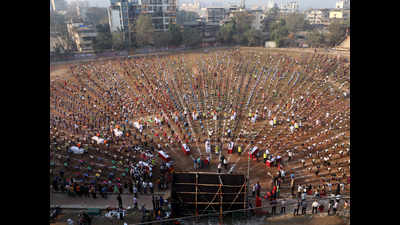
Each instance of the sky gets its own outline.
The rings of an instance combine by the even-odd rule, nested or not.
[[[337,0],[300,0],[300,9],[302,10],[310,8],[334,8]],[[88,0],[90,5],[91,6],[106,7],[110,5],[110,0]],[[262,5],[266,5],[268,1],[269,0],[246,0],[246,5],[250,6],[255,4]],[[235,2],[239,3],[241,1],[239,0],[199,0],[202,2]],[[177,0],[179,4],[179,2],[191,2],[191,0]],[[68,3],[73,1],[75,0],[66,0]],[[276,0],[277,3],[280,0]]]

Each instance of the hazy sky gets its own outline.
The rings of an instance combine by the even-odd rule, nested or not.
[[[334,8],[337,0],[300,0],[300,9],[317,8]],[[109,6],[110,2],[109,0],[88,0],[91,7],[92,6],[105,7]],[[266,5],[268,1],[269,0],[246,0],[246,5],[250,6],[255,4],[262,5]],[[212,2],[235,2],[239,3],[241,1],[239,0],[200,0],[200,2],[207,2],[205,1]],[[177,0],[179,4],[179,2],[190,2],[193,0]],[[71,2],[75,0],[66,0],[67,2]],[[279,2],[279,0],[274,1]]]

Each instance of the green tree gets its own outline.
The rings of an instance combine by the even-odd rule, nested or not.
[[[195,21],[199,18],[200,18],[199,14],[195,12],[186,11],[182,10],[177,10],[176,15],[176,22],[178,25],[182,25],[186,22],[191,22]]]
[[[112,32],[112,48],[115,50],[123,50],[126,46],[125,42],[124,41],[123,34],[124,33],[116,31],[118,32]]]
[[[330,46],[334,46],[340,44],[340,42],[344,40],[346,33],[346,31],[347,27],[345,23],[338,21],[333,21],[328,27],[329,34],[328,37],[328,43]]]
[[[291,13],[285,18],[286,26],[289,32],[291,32],[295,33],[299,31],[304,31],[307,27],[308,29],[308,24],[304,14],[300,13]]]
[[[261,31],[251,28],[251,29],[246,31],[244,35],[245,36],[247,40],[247,44],[250,46],[257,46],[261,44],[263,39]]]
[[[170,32],[155,32],[154,39],[154,43],[155,47],[160,48],[160,47],[164,47],[168,46],[168,45],[172,38],[172,36]]]
[[[202,39],[201,34],[197,29],[188,27],[186,28],[185,28],[182,35],[183,37],[183,42],[185,45],[186,46],[193,47],[198,46],[201,42]]]
[[[262,22],[263,26],[263,31],[265,32],[269,32],[271,28],[271,25],[277,21],[278,20],[279,20],[280,15],[280,11],[277,5],[273,5],[275,6],[269,10],[266,15],[266,16]]]
[[[155,30],[150,16],[148,15],[141,14],[138,18],[135,27],[135,31],[136,35],[135,35],[137,47],[142,47],[155,44],[154,43],[154,32]]]
[[[236,44],[247,44],[247,39],[245,35],[246,32],[251,29],[251,23],[253,22],[254,18],[254,16],[244,12],[243,13],[239,13],[237,14],[233,17],[234,25],[234,29],[233,40],[234,40]]]
[[[173,45],[174,46],[178,46],[182,44],[183,37],[182,39],[182,33],[178,25],[170,23],[168,28],[168,32],[171,34],[171,38],[169,44]]]
[[[98,34],[96,37],[96,38],[93,43],[93,47],[96,52],[103,52],[104,50],[111,49],[113,45],[113,40],[111,34],[103,33],[98,33]]]
[[[310,46],[311,47],[320,47],[324,45],[325,45],[325,37],[321,32],[317,30],[312,30],[314,31],[309,32],[306,37],[306,41]]]
[[[111,35],[110,30],[108,24],[97,24],[96,27],[97,35],[93,43],[94,50],[97,52],[101,52],[105,50],[110,49],[112,48],[113,44],[112,33]]]
[[[287,29],[285,20],[281,20],[272,24],[271,27],[270,39],[276,42],[279,48],[282,44],[284,39],[287,38],[287,37],[289,33],[288,29]]]
[[[232,22],[228,22],[230,23],[225,23],[219,30],[217,33],[217,39],[221,42],[227,44],[229,44],[233,42],[233,33],[235,32],[234,23]]]

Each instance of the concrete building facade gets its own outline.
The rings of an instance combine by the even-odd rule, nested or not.
[[[127,38],[128,33],[133,31],[132,29],[134,26],[137,18],[141,13],[146,14],[151,16],[153,25],[154,25],[156,31],[166,31],[170,23],[176,24],[176,0],[110,0],[111,5],[108,9],[108,14],[110,29],[113,32],[120,31],[125,33]]]
[[[77,51],[82,52],[88,53],[94,51],[93,46],[93,42],[95,39],[97,35],[96,29],[93,25],[85,24],[81,21],[70,21],[67,25],[68,32],[75,45]]]
[[[262,23],[263,19],[264,21],[265,15],[262,10],[253,10],[248,12],[250,13],[250,14],[254,16],[254,18],[252,22],[251,27],[257,30],[261,30],[263,25]]]
[[[312,9],[308,11],[306,11],[306,18],[312,26],[313,25],[329,25],[329,9]]]
[[[339,9],[350,9],[350,0],[338,0],[336,3],[336,7],[334,8]]]
[[[224,18],[225,20],[226,12],[225,8],[217,7],[219,8],[207,8],[206,15],[206,21],[209,23],[217,23],[219,24]]]
[[[177,6],[176,4],[177,0],[141,0],[141,11],[142,13],[150,15],[152,18],[152,22],[154,26],[156,31],[167,31],[168,29],[169,24],[176,24],[176,14]]]
[[[350,16],[350,10],[342,9],[334,9],[336,10],[331,10],[329,13],[329,18],[330,20],[335,19],[348,19]]]

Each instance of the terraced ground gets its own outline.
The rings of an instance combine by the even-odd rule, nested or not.
[[[237,50],[228,50],[205,53],[192,53],[90,62],[75,65],[52,71],[50,87],[50,142],[52,178],[62,169],[67,177],[81,177],[85,172],[89,179],[96,179],[95,173],[99,173],[97,180],[107,180],[108,174],[112,172],[123,181],[128,181],[129,163],[138,161],[141,154],[128,148],[146,142],[156,150],[161,149],[172,157],[174,169],[182,171],[193,171],[193,159],[211,157],[211,164],[200,171],[217,171],[218,155],[213,153],[217,144],[229,161],[227,172],[248,174],[248,152],[256,145],[262,152],[268,148],[272,156],[282,156],[281,167],[287,172],[281,186],[281,195],[289,194],[289,173],[295,173],[295,184],[311,184],[315,186],[331,183],[346,183],[345,194],[351,189],[348,180],[350,173],[350,102],[349,95],[350,67],[348,58],[327,54],[276,52],[247,48]],[[249,170],[251,184],[260,181],[264,191],[272,189],[272,179],[278,171],[277,167],[268,167],[263,163],[262,154],[259,161],[251,160]],[[68,153],[67,149],[78,143],[89,152],[80,156]],[[155,157],[154,180],[156,184],[162,158]],[[108,145],[92,143],[91,137],[97,134],[108,141]],[[189,145],[190,155],[182,153],[182,143]],[[205,145],[206,140],[210,140],[212,151],[207,154]],[[228,144],[234,142],[234,154],[228,154]],[[118,137],[112,132],[117,127],[124,134]],[[137,122],[144,126],[142,133],[133,125]],[[292,160],[288,162],[288,150],[294,153]],[[236,150],[239,145],[243,149],[240,156]],[[329,165],[323,162],[324,157],[328,158]],[[162,125],[158,124],[155,120],[162,120]],[[276,124],[269,125],[275,118]],[[299,128],[289,129],[296,124]],[[317,165],[320,172],[316,175]],[[257,119],[252,121],[256,113]]]

